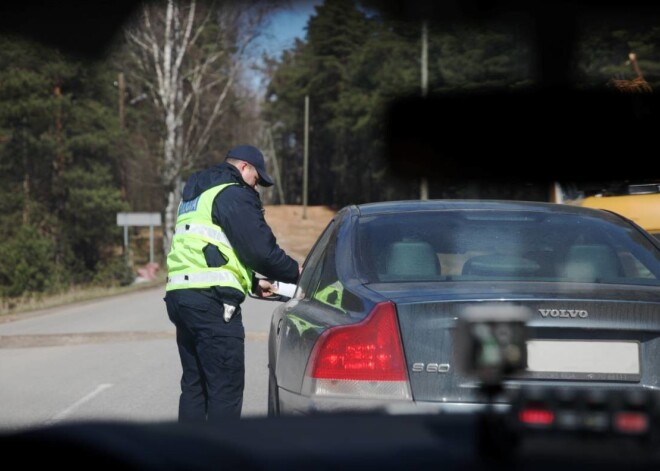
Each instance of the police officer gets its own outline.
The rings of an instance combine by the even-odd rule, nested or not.
[[[281,249],[264,218],[262,205],[256,187],[273,185],[271,177],[266,173],[263,154],[255,146],[239,145],[229,150],[223,163],[194,174],[187,180],[179,207],[175,232],[167,259],[168,275],[165,300],[169,317],[176,327],[176,337],[183,371],[179,407],[179,422],[214,421],[227,417],[240,417],[244,386],[244,333],[241,304],[250,290],[264,297],[272,294],[270,282],[255,279],[254,273],[258,272],[267,278],[290,283],[296,282],[300,269],[298,263]]]

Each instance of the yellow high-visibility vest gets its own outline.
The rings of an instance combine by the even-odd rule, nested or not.
[[[205,191],[195,199],[181,202],[179,206],[175,233],[172,242],[172,246],[167,258],[168,277],[166,291],[171,290],[193,288],[206,288],[215,286],[236,288],[245,295],[251,290],[253,272],[239,260],[223,230],[220,226],[213,223],[212,216],[213,201],[218,194],[226,188],[237,183],[229,183],[216,186]],[[208,267],[203,251],[205,247],[210,244],[215,245],[227,262],[222,267]]]

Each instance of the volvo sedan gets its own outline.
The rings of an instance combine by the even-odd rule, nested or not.
[[[485,402],[478,379],[461,368],[456,341],[457,326],[465,313],[478,307],[482,312],[502,313],[522,309],[528,312],[525,367],[503,378],[504,392],[527,386],[578,388],[594,390],[656,390],[660,384],[660,242],[634,223],[612,212],[557,204],[495,201],[402,201],[349,206],[337,213],[308,255],[294,296],[274,310],[269,336],[269,415],[389,408],[400,405],[440,411],[482,407]],[[505,394],[493,399],[506,404]]]

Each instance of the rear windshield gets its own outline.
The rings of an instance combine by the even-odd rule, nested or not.
[[[574,214],[521,211],[468,210],[454,211],[448,210],[379,215],[361,218],[358,228],[358,271],[370,282],[514,280],[656,285],[660,285],[660,251],[639,231],[627,223]]]

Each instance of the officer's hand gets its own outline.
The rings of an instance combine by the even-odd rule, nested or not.
[[[256,288],[256,294],[261,297],[267,297],[272,296],[275,292],[275,288],[272,283],[264,279],[260,279]]]

